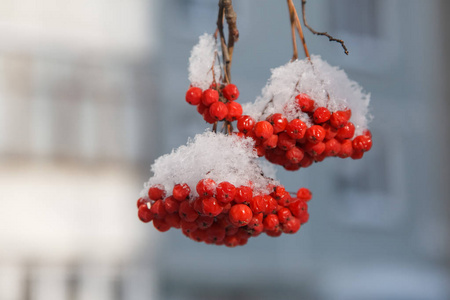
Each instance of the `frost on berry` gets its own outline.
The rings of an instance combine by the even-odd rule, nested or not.
[[[311,117],[299,107],[297,96],[304,93],[310,97],[315,103],[315,108],[322,107],[326,108],[332,113],[338,111],[344,111],[350,108],[352,114],[351,119],[356,129],[355,135],[362,135],[371,119],[368,109],[370,99],[370,95],[363,92],[362,87],[356,82],[348,78],[345,72],[337,67],[333,67],[319,57],[321,56],[311,56],[311,62],[306,59],[302,60],[298,60],[279,67],[272,70],[271,77],[263,89],[261,94],[254,103],[243,105],[245,114],[249,115],[257,121],[264,120],[269,116],[276,113],[282,113],[287,117],[288,121],[297,118],[304,122],[310,127],[313,121]]]
[[[218,78],[220,77],[220,66],[217,64],[215,64],[215,56],[218,50],[214,37],[210,34],[204,34],[199,37],[199,43],[193,47],[189,61],[189,80],[192,86],[198,87],[204,90],[208,89],[210,85],[213,80],[213,73],[211,72],[211,68],[214,63],[214,69],[215,77]]]

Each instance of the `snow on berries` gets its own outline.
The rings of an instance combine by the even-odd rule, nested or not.
[[[348,78],[344,71],[331,66],[315,55],[310,59],[298,60],[272,70],[272,75],[269,81],[262,91],[262,95],[253,103],[244,105],[244,115],[238,119],[237,126],[240,133],[255,140],[258,156],[263,156],[269,161],[275,164],[281,165],[287,170],[295,171],[309,166],[314,162],[319,162],[328,157],[334,157],[360,159],[372,146],[372,138],[367,126],[372,117],[368,114],[369,95],[364,93],[359,85]]]
[[[264,232],[270,236],[278,236],[284,233],[294,234],[309,218],[306,202],[311,199],[311,193],[306,188],[302,188],[292,197],[279,182],[271,178],[273,170],[263,168],[258,161],[253,140],[243,137],[206,132],[198,135],[186,145],[182,146],[168,154],[158,158],[152,166],[153,175],[145,185],[137,202],[139,219],[145,223],[151,222],[158,231],[165,232],[172,228],[181,229],[182,233],[194,241],[231,247],[245,245],[250,237],[255,237]]]

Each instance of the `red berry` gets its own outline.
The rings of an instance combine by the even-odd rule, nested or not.
[[[325,143],[322,142],[314,143],[309,142],[304,145],[304,150],[310,154],[311,156],[315,157],[322,154],[326,148]]]
[[[311,112],[314,110],[315,102],[306,94],[303,93],[298,95],[295,98],[300,108],[303,112]]]
[[[250,203],[250,207],[254,214],[255,213],[266,212],[269,204],[268,205],[267,199],[261,195],[258,195],[253,197]]]
[[[289,221],[288,221],[282,225],[282,229],[284,233],[290,234],[294,234],[295,233],[300,229],[301,225],[301,223],[299,219],[297,218],[290,218]]]
[[[243,112],[242,106],[237,102],[229,102],[226,104],[228,111],[228,113],[226,117],[226,120],[230,122],[234,121],[241,117]]]
[[[301,224],[305,224],[309,219],[309,213],[306,211],[302,213],[299,218]]]
[[[262,146],[267,149],[273,149],[277,147],[278,141],[278,135],[276,134],[274,134],[271,136],[263,142]]]
[[[266,199],[267,204],[266,209],[264,212],[264,214],[276,213],[278,207],[278,203],[277,200],[272,197],[268,195],[266,195],[262,196]]]
[[[181,203],[176,200],[175,200],[173,196],[169,196],[171,197],[167,197],[164,201],[164,207],[167,213],[171,214],[177,212],[178,212],[180,204]]]
[[[340,128],[344,126],[349,120],[347,112],[343,111],[337,111],[333,113],[330,118],[330,125],[334,127],[335,128]]]
[[[224,242],[225,246],[230,247],[236,247],[240,242],[239,238],[235,236],[227,236],[224,238]]]
[[[346,158],[352,155],[353,153],[352,141],[347,139],[347,140],[342,141],[341,145],[341,149],[338,155],[338,157],[342,158]]]
[[[330,118],[331,114],[329,110],[327,108],[323,107],[319,107],[314,111],[313,115],[313,119],[316,124],[321,124],[328,121]]]
[[[150,202],[148,199],[143,198],[139,198],[137,201],[137,208],[138,208],[142,205],[147,203]]]
[[[290,137],[286,132],[283,132],[279,134],[278,137],[277,147],[281,149],[286,151],[292,148],[296,145],[296,141],[295,139]]]
[[[205,229],[210,227],[214,222],[214,217],[206,216],[199,216],[195,221],[200,229]]]
[[[236,193],[236,189],[234,185],[230,183],[225,181],[218,184],[216,191],[216,199],[222,203],[228,203],[234,200]]]
[[[249,223],[247,224],[248,228],[252,229],[259,226],[263,221],[263,213],[258,213],[260,214],[253,214],[253,216]]]
[[[179,216],[180,216],[182,220],[189,222],[193,222],[198,218],[198,214],[197,211],[192,208],[189,202],[190,201],[184,201],[180,203],[179,210]]]
[[[280,223],[286,223],[288,221],[293,217],[291,212],[288,208],[284,207],[277,212],[277,215]]]
[[[307,129],[307,128],[306,124],[302,121],[298,119],[294,119],[288,123],[286,127],[286,132],[291,138],[295,139],[299,139],[303,138]]]
[[[202,114],[205,121],[210,124],[214,124],[216,121],[217,120],[213,117],[211,115],[209,111],[209,108],[208,108],[202,113],[204,114]]]
[[[225,98],[229,101],[233,101],[239,98],[239,91],[235,84],[228,84],[222,89],[222,93]]]
[[[189,195],[191,190],[190,191],[190,187],[185,183],[181,184],[177,184],[174,186],[172,194],[173,194],[173,198],[178,201],[183,201],[188,198]]]
[[[272,125],[274,134],[280,133],[280,132],[284,131],[288,123],[288,120],[283,115],[279,113],[275,113],[275,114],[271,116],[268,120]]]
[[[339,129],[338,130],[336,135],[335,138],[341,140],[347,139],[351,139],[353,136],[355,131],[355,127],[353,123],[351,122],[346,122],[348,123]]]
[[[235,226],[239,226],[239,227],[247,225],[251,220],[253,216],[252,210],[247,205],[241,204],[236,204],[231,207],[231,208],[229,212],[229,219],[231,223]]]
[[[208,89],[203,92],[201,101],[202,101],[203,104],[208,107],[212,105],[214,103],[219,101],[219,94],[216,90],[212,89]]]
[[[323,141],[325,137],[326,133],[325,129],[323,129],[323,127],[319,125],[314,125],[312,126],[306,130],[305,137],[309,142],[314,143],[319,143]]]
[[[214,180],[207,178],[203,179],[201,179],[198,183],[196,187],[196,190],[200,197],[211,197],[215,195],[216,191],[216,186],[217,186]]]
[[[247,186],[241,186],[236,189],[236,192],[234,200],[237,203],[248,204],[250,203],[253,196],[253,189]]]
[[[181,219],[180,224],[182,230],[186,233],[190,233],[196,231],[198,228],[198,224],[194,221],[188,221],[184,219]]]
[[[185,98],[188,103],[192,105],[197,105],[201,102],[202,96],[202,89],[201,89],[197,87],[192,87],[187,90]]]
[[[205,230],[199,229],[192,232],[189,235],[189,237],[193,240],[198,242],[202,242],[206,240],[207,238],[207,231]]]
[[[304,201],[308,201],[312,199],[312,194],[310,190],[306,188],[302,187],[297,192],[296,196],[299,200]]]
[[[206,228],[207,238],[208,240],[214,243],[222,241],[226,236],[226,232],[224,228],[220,226],[216,223],[215,222],[212,226],[207,229]]]
[[[336,156],[340,153],[341,147],[341,145],[338,140],[337,140],[333,138],[325,142],[325,150],[324,152],[326,156]]]
[[[301,201],[297,201],[289,205],[289,208],[293,216],[297,217],[298,219],[303,213],[307,212],[308,205],[307,204],[305,201],[299,200]]]
[[[294,147],[287,151],[286,152],[286,157],[289,161],[290,163],[294,164],[298,164],[302,160],[304,156],[304,152],[301,148],[295,147]]]
[[[354,150],[351,156],[351,158],[355,160],[360,159],[363,157],[364,153],[364,151],[358,151]]]
[[[370,150],[372,146],[372,138],[366,135],[360,135],[356,137],[355,137],[352,142],[353,149],[357,151],[365,152]]]
[[[277,215],[273,214],[270,214],[266,216],[263,221],[264,229],[264,230],[268,231],[272,231],[276,230],[279,225],[279,219]]]
[[[238,119],[237,123],[237,127],[240,132],[246,133],[251,132],[255,124],[255,120],[251,117],[247,115],[244,115],[239,118]]]
[[[223,208],[220,204],[217,199],[213,197],[208,197],[210,198],[204,198],[202,201],[202,208],[204,215],[206,215],[212,217],[218,216],[218,215],[222,213],[223,209]]]
[[[141,221],[145,223],[147,223],[153,220],[154,216],[150,209],[150,202],[143,204],[139,207],[138,212],[138,216]]]
[[[334,127],[327,123],[325,123],[321,125],[325,130],[326,132],[325,140],[328,140],[334,138],[336,136],[338,129]]]
[[[228,114],[228,110],[227,105],[221,102],[214,102],[209,108],[209,113],[211,117],[218,121],[220,121],[224,119]]]
[[[164,189],[164,186],[160,184],[156,184],[158,185],[154,185],[149,188],[148,195],[151,200],[158,200],[164,198],[166,193]]]
[[[308,167],[314,162],[312,158],[309,154],[305,153],[304,157],[300,163],[300,165],[302,168],[306,168]]]
[[[273,135],[273,126],[267,121],[260,121],[256,123],[254,128],[254,132],[257,138],[264,139],[266,139]]]
[[[163,219],[166,215],[167,213],[165,209],[163,200],[158,200],[151,206],[150,210],[152,213],[154,218],[161,219]]]
[[[165,223],[172,227],[177,228],[177,229],[181,227],[181,219],[178,214],[179,213],[175,213],[173,214],[168,214],[164,219]]]
[[[170,225],[166,223],[164,219],[154,219],[153,222],[154,227],[159,231],[161,232],[165,232],[169,230],[171,227]]]
[[[209,108],[202,103],[201,103],[197,105],[197,110],[199,114],[203,115],[205,111],[206,110]]]

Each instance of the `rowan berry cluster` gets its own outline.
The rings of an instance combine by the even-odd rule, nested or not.
[[[370,150],[372,145],[371,134],[368,129],[361,135],[354,137],[355,127],[351,121],[351,108],[331,112],[327,107],[319,106],[305,93],[300,93],[295,98],[295,109],[307,115],[312,122],[309,126],[299,118],[295,118],[289,121],[282,113],[275,113],[269,116],[264,120],[257,121],[250,116],[245,115],[238,119],[237,126],[239,132],[255,140],[255,147],[259,157],[263,156],[272,163],[283,166],[287,170],[293,171],[308,167],[314,162],[319,162],[328,157],[334,157],[360,159],[366,151]]]
[[[203,117],[206,122],[212,124],[218,121],[226,121],[231,122],[236,120],[242,116],[242,107],[238,102],[234,102],[239,98],[239,89],[233,84],[222,85],[218,89],[216,84],[212,84],[209,89],[203,90],[199,87],[192,86],[187,90],[185,98],[187,103],[197,106],[197,110]]]
[[[251,184],[237,187],[226,181],[218,183],[209,178],[199,180],[195,188],[198,196],[192,198],[191,187],[185,183],[175,185],[170,196],[162,185],[151,186],[148,191],[148,198],[141,198],[137,201],[138,215],[141,221],[146,223],[152,221],[155,228],[163,233],[171,228],[181,229],[184,235],[195,241],[208,244],[223,245],[230,247],[245,245],[250,237],[255,237],[264,232],[269,236],[276,237],[283,233],[290,234],[296,233],[309,218],[307,201],[311,199],[311,192],[305,188],[300,188],[294,198],[280,185],[272,185],[269,193],[257,193]]]

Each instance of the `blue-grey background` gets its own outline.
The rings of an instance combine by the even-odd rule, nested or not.
[[[393,0],[310,0],[307,4],[307,20],[317,31],[325,31],[345,41],[350,53],[347,57],[338,44],[305,32],[310,52],[343,69],[370,93],[374,147],[361,161],[330,159],[298,172],[278,171],[278,178],[290,191],[304,185],[313,191],[314,197],[310,204],[310,220],[296,235],[271,238],[263,236],[253,239],[244,247],[232,249],[194,243],[175,230],[162,234],[137,220],[135,202],[143,184],[151,174],[149,168],[154,159],[185,143],[191,137],[208,127],[194,109],[183,101],[189,83],[187,69],[190,50],[202,33],[214,33],[217,14],[217,0],[139,0],[117,1],[92,0],[66,1],[2,0],[0,7],[0,299],[74,299],[288,299],[351,300],[450,299],[450,218],[449,129],[450,5],[447,1]],[[285,1],[248,0],[234,2],[241,37],[235,48],[232,71],[233,82],[240,88],[242,102],[253,101],[270,76],[270,70],[287,62],[292,55],[287,7]]]

